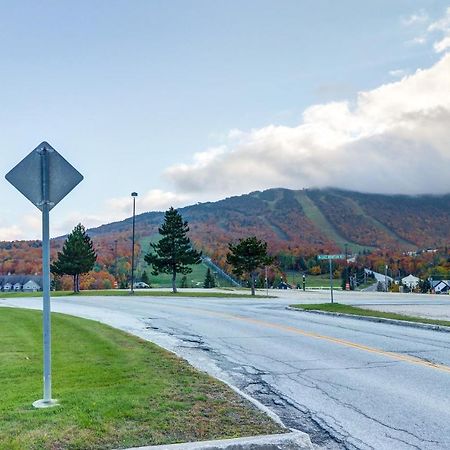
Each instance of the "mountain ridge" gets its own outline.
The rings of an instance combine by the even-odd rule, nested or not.
[[[191,227],[191,236],[196,246],[213,256],[223,254],[229,242],[250,235],[255,235],[267,241],[272,252],[287,252],[298,253],[301,249],[313,251],[342,251],[345,246],[355,252],[385,248],[407,251],[420,248],[444,246],[450,243],[450,194],[440,195],[429,194],[409,196],[402,194],[392,195],[363,193],[334,188],[293,190],[284,188],[273,188],[262,191],[256,191],[211,202],[205,202],[178,208]],[[136,231],[139,236],[155,234],[163,219],[164,212],[149,211],[136,216]],[[110,233],[125,232],[131,229],[131,217],[124,220],[103,225],[89,230],[92,236],[105,236]]]

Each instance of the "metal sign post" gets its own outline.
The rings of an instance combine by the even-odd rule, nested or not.
[[[36,407],[47,406],[55,403],[51,395],[51,345],[50,290],[50,249],[49,226],[49,172],[48,151],[45,147],[37,151],[41,157],[42,189],[42,266],[43,304],[43,335],[44,357],[44,392],[43,399],[32,404]]]
[[[335,254],[337,255],[319,255],[317,256],[318,260],[328,260],[329,262],[329,266],[330,286],[330,293],[331,303],[334,303],[333,288],[333,279],[332,264],[332,260],[335,259],[345,259],[345,255],[339,254]]]
[[[43,398],[34,402],[33,406],[37,408],[46,408],[56,405],[57,401],[52,398],[51,367],[51,317],[50,294],[50,247],[49,224],[49,211],[63,198],[83,179],[82,175],[75,169],[54,149],[47,142],[43,142],[9,172],[5,177],[9,182],[42,211],[42,272],[43,306]]]
[[[332,260],[330,257],[329,261],[329,265],[330,281],[330,287],[331,303],[335,302],[334,301],[333,296],[333,281],[332,264]]]

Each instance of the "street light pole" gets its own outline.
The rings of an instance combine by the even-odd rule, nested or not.
[[[387,275],[388,265],[385,265],[385,292],[389,291],[388,290],[387,279]]]
[[[135,246],[135,203],[136,197],[139,195],[135,192],[132,192],[131,195],[133,198],[133,207],[132,228],[132,247],[131,268],[131,289],[130,293],[134,295],[134,268]]]

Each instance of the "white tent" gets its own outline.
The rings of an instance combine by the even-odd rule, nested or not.
[[[411,274],[406,277],[402,278],[402,284],[406,286],[411,289],[415,289],[420,281],[420,278],[416,277]]]

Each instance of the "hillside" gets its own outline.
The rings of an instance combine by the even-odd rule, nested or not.
[[[271,189],[225,199],[220,201],[197,204],[179,209],[184,218],[189,221],[192,238],[196,245],[218,261],[222,260],[229,241],[253,234],[267,241],[272,253],[309,253],[327,251],[343,251],[346,243],[351,251],[358,252],[375,249],[404,250],[443,246],[450,244],[450,194],[442,196],[395,196],[359,193],[334,189],[306,190]],[[163,212],[150,212],[136,216],[136,229],[139,237],[155,235],[163,217]],[[111,233],[127,233],[131,228],[131,218],[90,230],[91,236],[104,237]]]
[[[195,245],[223,267],[229,242],[252,234],[267,241],[272,254],[281,255],[309,256],[327,252],[343,253],[346,246],[353,253],[365,253],[376,250],[388,251],[391,255],[417,249],[444,247],[450,245],[450,195],[409,197],[358,193],[334,189],[306,190],[272,189],[224,199],[220,201],[197,204],[179,209],[184,218],[189,221],[191,237]],[[116,279],[125,280],[130,271],[131,217],[123,221],[108,224],[89,230],[98,252],[96,271],[90,275],[89,286],[101,285],[99,280],[108,278],[111,284]],[[39,241],[0,242],[0,273],[31,273],[40,272],[41,245]],[[149,242],[157,238],[157,230],[163,219],[163,212],[149,212],[136,216],[137,270],[140,274],[146,267],[143,261],[143,254],[148,250]],[[52,255],[62,246],[63,238],[52,240]]]

